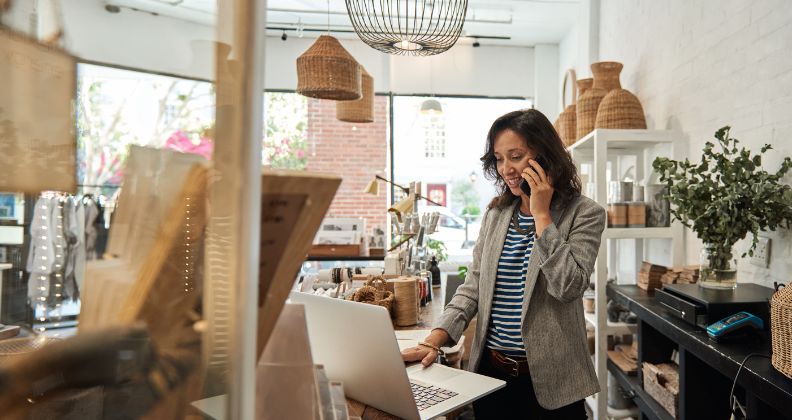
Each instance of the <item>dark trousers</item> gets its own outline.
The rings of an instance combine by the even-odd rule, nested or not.
[[[478,400],[473,403],[476,420],[503,419],[514,419],[547,420],[551,419],[566,420],[587,420],[583,399],[555,410],[548,410],[541,407],[536,398],[530,375],[524,374],[517,377],[511,377],[492,367],[488,355],[484,353],[477,373],[506,381],[507,383],[505,387],[493,393]]]

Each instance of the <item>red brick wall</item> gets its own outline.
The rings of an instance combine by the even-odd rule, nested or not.
[[[376,196],[362,192],[376,173],[389,179],[386,169],[388,165],[389,136],[388,97],[376,96],[374,103],[374,122],[362,124],[341,122],[336,119],[335,108],[335,101],[308,98],[308,125],[306,130],[309,158],[306,170],[340,175],[343,180],[328,213],[329,217],[365,217],[368,234],[376,226],[386,229],[387,192],[390,186],[380,181],[380,194]]]

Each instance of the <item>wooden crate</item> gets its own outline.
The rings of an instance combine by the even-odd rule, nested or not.
[[[679,374],[678,365],[671,363],[664,363],[656,365],[647,362],[643,362],[643,382],[644,390],[669,412],[672,417],[677,418],[677,414],[679,393]]]

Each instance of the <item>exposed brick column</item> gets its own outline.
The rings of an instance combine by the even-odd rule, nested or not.
[[[390,185],[380,182],[380,196],[375,196],[362,192],[376,173],[389,179],[385,170],[387,166],[389,129],[388,106],[388,97],[376,96],[374,103],[374,122],[365,124],[340,122],[336,119],[335,101],[308,98],[308,125],[306,131],[308,142],[308,159],[307,170],[334,174],[341,176],[343,180],[327,215],[331,217],[362,217],[366,219],[367,230],[369,234],[375,226],[386,228],[387,193]]]

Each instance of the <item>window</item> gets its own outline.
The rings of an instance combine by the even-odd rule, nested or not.
[[[129,145],[167,148],[211,158],[214,138],[214,85],[209,82],[81,63],[79,69],[78,153],[79,183],[88,186],[106,186],[97,192],[111,195],[121,181]],[[307,98],[293,92],[265,92],[263,96],[265,113],[262,152],[262,164],[278,169],[307,170],[341,175],[345,179],[328,214],[335,217],[361,217],[366,218],[368,234],[375,228],[386,229],[386,195],[372,196],[363,193],[364,186],[377,174],[387,176],[389,100],[384,96],[375,97],[375,122],[367,124],[355,124],[337,121],[334,102]]]
[[[287,92],[265,92],[264,96],[265,106],[264,126],[263,163],[274,168],[301,170],[306,168],[308,161],[307,137],[308,119],[308,102],[306,97],[295,93]]]
[[[214,88],[213,83],[80,63],[78,70],[78,112],[77,128],[78,134],[78,182],[83,185],[93,186],[116,185],[120,183],[129,145],[137,145],[178,150],[183,152],[196,153],[209,158],[212,152],[212,128],[214,124]]]
[[[426,158],[444,158],[446,152],[445,119],[441,116],[429,115],[431,116],[424,116],[422,123],[424,126],[424,133],[425,155]]]
[[[430,237],[444,242],[451,259],[465,261],[470,260],[480,224],[480,218],[495,193],[492,182],[483,177],[479,159],[484,152],[486,135],[493,121],[498,117],[508,112],[531,107],[531,101],[523,99],[469,98],[394,96],[392,109],[394,125],[393,129],[394,181],[402,185],[407,185],[412,181],[421,181],[424,195],[443,206],[426,205],[426,201],[419,201],[419,212],[440,212],[439,229]],[[421,113],[422,105],[431,100],[438,102],[441,109],[438,113],[436,102],[432,104],[433,113]]]

